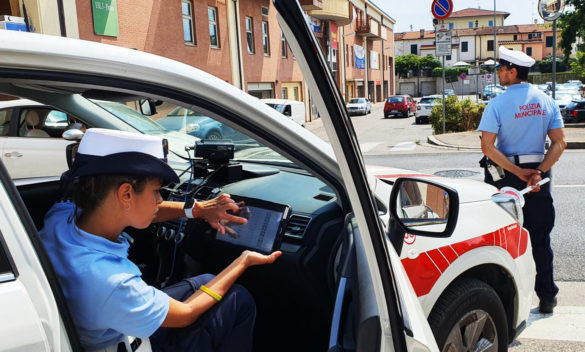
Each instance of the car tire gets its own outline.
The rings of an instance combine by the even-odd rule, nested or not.
[[[219,140],[222,139],[222,136],[220,132],[216,131],[211,131],[206,135],[205,139],[215,140]]]
[[[438,345],[441,351],[457,351],[496,350],[500,352],[505,352],[508,348],[508,329],[506,315],[502,302],[494,289],[482,281],[475,279],[462,279],[454,282],[443,293],[433,308],[428,320]],[[460,345],[472,340],[473,346]]]
[[[406,110],[403,114],[403,115],[404,118],[408,118],[410,116],[409,111],[410,110]]]

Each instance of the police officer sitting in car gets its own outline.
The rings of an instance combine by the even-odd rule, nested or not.
[[[557,303],[556,296],[559,290],[553,279],[553,254],[550,243],[550,234],[554,225],[555,213],[549,183],[541,187],[535,184],[546,177],[551,177],[550,169],[558,161],[566,146],[563,122],[558,106],[553,99],[527,82],[529,70],[536,61],[522,52],[507,49],[500,45],[499,54],[498,76],[501,85],[508,86],[506,92],[490,101],[485,110],[478,128],[482,133],[481,145],[483,153],[493,162],[504,170],[502,179],[496,174],[495,179],[487,171],[485,181],[499,187],[509,186],[519,189],[536,185],[532,192],[525,196],[525,204],[523,208],[524,222],[523,226],[529,231],[531,240],[533,257],[536,265],[536,277],[535,290],[540,300],[539,309],[541,313],[552,313]],[[545,142],[548,135],[551,141],[551,147],[545,152]]]
[[[149,338],[153,351],[251,351],[256,306],[248,291],[234,282],[250,266],[273,263],[280,254],[263,255],[255,252],[245,251],[231,264],[216,276],[205,274],[189,278],[160,290],[143,281],[138,267],[128,259],[129,236],[123,232],[126,227],[144,229],[153,222],[169,220],[185,216],[204,219],[214,228],[224,234],[226,230],[220,221],[224,220],[245,223],[246,219],[230,215],[228,211],[237,211],[239,206],[226,194],[209,201],[197,202],[194,207],[185,209],[182,202],[163,202],[159,192],[163,182],[179,182],[178,177],[164,160],[162,140],[156,137],[127,132],[93,128],[87,130],[81,142],[72,167],[62,178],[73,182],[73,202],[56,203],[46,215],[45,226],[40,234],[57,274],[82,345],[87,351],[116,351],[130,345],[124,340],[128,337]]]

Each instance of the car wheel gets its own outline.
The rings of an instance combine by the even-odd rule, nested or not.
[[[222,139],[221,133],[220,133],[217,131],[211,131],[206,135],[205,139],[216,140],[218,140]]]
[[[406,110],[403,115],[403,117],[408,118],[409,116],[409,110]]]
[[[418,124],[416,125],[420,124],[420,120],[419,119],[415,117],[415,124]]]
[[[503,352],[507,351],[508,341],[508,330],[506,317],[503,305],[495,291],[488,285],[480,280],[472,279],[463,279],[455,282],[442,294],[432,310],[428,320],[440,350],[444,352],[455,351],[496,351]]]

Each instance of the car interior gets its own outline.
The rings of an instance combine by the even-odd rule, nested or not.
[[[369,278],[364,256],[354,233],[357,229],[342,186],[315,168],[310,172],[302,153],[295,154],[294,147],[279,153],[263,144],[272,138],[260,129],[244,122],[245,117],[236,116],[209,103],[191,97],[192,101],[169,100],[157,105],[158,112],[169,111],[181,105],[205,114],[259,141],[256,145],[235,146],[231,140],[202,140],[187,148],[190,159],[172,165],[181,179],[180,183],[167,185],[161,191],[164,200],[184,202],[188,199],[207,200],[226,192],[237,200],[243,200],[249,209],[249,222],[247,226],[232,226],[238,236],[218,235],[206,222],[195,219],[181,219],[152,225],[145,229],[128,228],[127,233],[134,239],[128,256],[141,269],[144,281],[160,289],[184,278],[205,273],[218,273],[246,248],[266,253],[279,249],[284,253],[274,264],[249,268],[238,282],[252,293],[257,306],[254,345],[254,351],[322,351],[332,346],[353,351],[357,344],[375,344],[379,339],[359,335],[360,327],[376,314],[376,304],[357,305],[357,297],[370,296],[369,302],[374,302],[372,285],[352,283],[352,273],[360,273],[360,281],[367,283]],[[69,123],[83,123],[86,127],[128,128],[127,123],[116,120],[83,97],[118,98],[129,106],[136,106],[127,101],[129,96],[161,100],[161,96],[106,87],[96,92],[95,86],[87,87],[60,82],[49,90],[50,82],[32,82],[15,86],[1,82],[0,92],[34,100],[66,113],[70,118]],[[18,190],[38,230],[42,228],[44,215],[54,203],[67,198],[67,190],[57,179],[18,184]],[[26,134],[37,134],[41,131],[58,139],[57,131],[63,132],[68,127],[60,126],[43,130],[39,128],[47,117],[31,110],[24,118]],[[382,202],[378,201],[378,211],[384,217],[389,212]],[[153,113],[153,119],[162,115]]]

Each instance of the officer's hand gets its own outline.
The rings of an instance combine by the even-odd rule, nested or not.
[[[221,195],[211,200],[199,202],[197,204],[197,217],[201,218],[207,221],[211,227],[225,235],[226,229],[230,235],[233,231],[230,229],[228,230],[224,224],[228,222],[243,224],[247,223],[247,219],[233,215],[233,213],[238,211],[240,207],[228,194],[221,194]],[[232,214],[228,213],[230,210]]]
[[[523,181],[528,182],[534,174],[540,175],[540,173],[538,170],[530,169],[520,169],[520,171],[515,175]]]
[[[540,190],[540,185],[536,184],[542,180],[542,178],[540,172],[537,172],[531,176],[527,183],[527,187],[533,186],[532,187],[534,188],[530,191],[533,192],[539,192]]]
[[[283,253],[279,251],[274,252],[269,255],[264,255],[257,252],[245,250],[240,256],[244,263],[245,267],[248,267],[256,265],[271,264]]]

